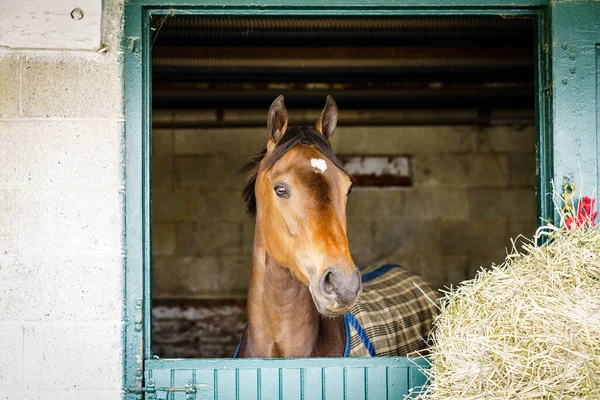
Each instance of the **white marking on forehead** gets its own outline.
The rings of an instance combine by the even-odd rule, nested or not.
[[[323,173],[327,170],[327,163],[325,160],[321,159],[312,158],[311,161],[311,166],[316,169]]]

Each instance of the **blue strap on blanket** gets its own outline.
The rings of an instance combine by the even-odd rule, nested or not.
[[[242,339],[240,339],[240,340],[234,354],[233,358],[237,358],[238,356],[239,351],[242,343]]]
[[[344,320],[346,328],[346,334],[347,338],[345,351],[343,357],[347,357],[350,353],[349,328],[350,324],[353,327],[359,336],[368,352],[371,357],[377,357],[374,347],[357,319],[350,313],[344,314]],[[368,282],[381,276],[390,270],[399,266],[395,264],[389,264],[380,267],[362,276],[361,279],[362,283]]]
[[[371,357],[376,357],[376,353],[374,348],[370,340],[365,333],[361,325],[351,313],[344,314],[344,320],[346,328],[346,336],[347,338],[346,343],[346,347],[344,353],[344,357],[348,357],[350,353],[350,341],[349,324],[353,327],[363,342],[368,352]]]
[[[349,357],[351,345],[350,338],[350,325],[354,328],[364,344],[368,352],[371,357],[377,357],[376,352],[370,340],[365,333],[362,327],[356,318],[350,313],[344,314],[344,322],[346,337],[346,343],[343,357]],[[381,276],[390,270],[399,266],[395,264],[386,264],[366,274],[361,277],[362,282],[368,282]],[[241,339],[232,358],[237,358],[241,345],[242,341]]]

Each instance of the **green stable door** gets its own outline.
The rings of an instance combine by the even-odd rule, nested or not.
[[[126,4],[126,29],[123,46],[125,57],[126,133],[126,276],[124,389],[126,399],[161,399],[166,400],[225,399],[400,399],[427,382],[419,367],[426,367],[426,361],[403,358],[359,358],[265,360],[203,359],[155,359],[151,349],[150,193],[150,18],[165,15],[247,16],[315,16],[362,17],[432,15],[501,15],[505,17],[527,17],[536,19],[536,75],[535,80],[538,167],[537,192],[539,217],[556,220],[551,195],[553,180],[558,188],[568,179],[580,189],[583,181],[583,195],[594,195],[599,183],[598,148],[600,53],[600,1],[521,1],[429,0],[383,1],[333,0],[325,2],[310,0],[294,4],[280,0],[271,0],[252,4],[238,0],[211,1],[133,0]]]

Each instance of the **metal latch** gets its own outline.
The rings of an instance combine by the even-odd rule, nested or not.
[[[191,380],[187,380],[185,387],[175,387],[171,386],[165,387],[156,387],[154,379],[151,378],[147,380],[145,387],[141,385],[134,388],[129,388],[126,392],[137,394],[136,399],[139,400],[145,399],[146,400],[166,400],[169,393],[186,393],[186,400],[196,400],[196,387]],[[147,394],[144,398],[142,394]],[[136,383],[138,378],[136,377]]]

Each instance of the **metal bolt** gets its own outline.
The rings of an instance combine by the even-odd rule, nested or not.
[[[570,69],[569,69],[572,74],[573,74],[577,71],[576,70],[575,66],[571,66]]]
[[[72,19],[76,20],[80,20],[84,17],[84,13],[82,9],[78,7],[76,8],[75,8],[71,11],[71,15]]]
[[[562,81],[563,84],[567,84],[568,83],[568,79],[567,78],[563,78]]]
[[[571,60],[575,60],[576,58],[576,54],[574,53],[570,53],[569,57]]]
[[[142,301],[141,299],[137,299],[135,303],[136,306],[139,307],[142,305]]]
[[[142,331],[142,324],[138,323],[136,323],[134,327],[134,330],[138,332]]]
[[[563,49],[566,50],[568,49],[568,45],[567,43],[563,43],[562,46]]]

